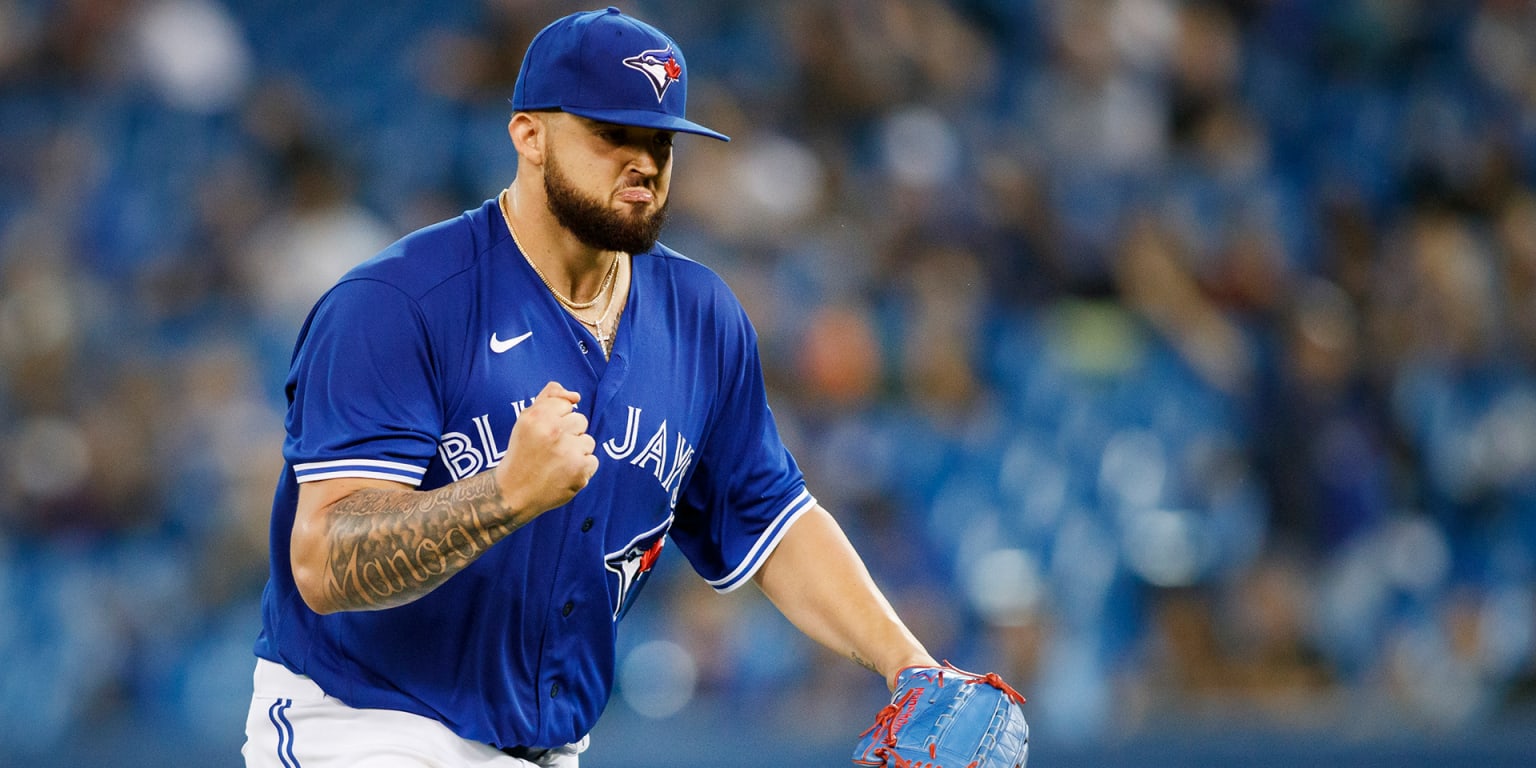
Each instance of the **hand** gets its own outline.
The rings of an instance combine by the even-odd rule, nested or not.
[[[503,496],[522,522],[568,502],[586,486],[598,468],[595,439],[587,434],[588,419],[575,410],[581,396],[552,381],[548,383],[531,404],[520,413],[509,438],[506,453],[494,471]]]

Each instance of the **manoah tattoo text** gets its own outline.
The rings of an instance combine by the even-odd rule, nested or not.
[[[500,512],[500,495],[491,472],[429,492],[403,492],[367,488],[349,496],[333,506],[325,588],[331,603],[341,610],[383,609],[404,604],[423,596],[474,561],[488,549],[518,527]],[[401,504],[402,492],[410,501]]]

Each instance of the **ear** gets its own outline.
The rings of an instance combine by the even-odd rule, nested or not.
[[[508,123],[508,132],[521,162],[525,161],[534,165],[542,165],[547,144],[547,135],[548,127],[543,117],[527,112],[515,112]]]

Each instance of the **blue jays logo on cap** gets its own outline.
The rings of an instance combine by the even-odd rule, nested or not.
[[[670,47],[657,50],[648,50],[623,60],[625,65],[640,72],[646,76],[655,91],[658,102],[662,101],[669,86],[673,83],[678,82],[682,75],[682,68]]]
[[[729,137],[686,118],[687,64],[681,49],[661,31],[612,7],[605,10],[576,13],[559,19],[537,33],[525,54],[511,100],[513,108],[520,111],[558,110],[601,122],[697,134],[728,141]]]

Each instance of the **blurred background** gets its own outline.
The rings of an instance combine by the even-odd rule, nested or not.
[[[819,499],[838,515],[903,616],[938,657],[1008,678],[1030,698],[1034,765],[1533,765],[1536,744],[1536,6],[1526,0],[661,0],[619,4],[677,38],[691,65],[690,115],[735,141],[680,140],[668,243],[722,273],[758,323],[774,410]],[[249,693],[271,490],[281,465],[283,379],[294,335],[312,301],[344,270],[408,231],[481,204],[514,176],[507,101],[526,42],[552,18],[587,6],[546,0],[380,3],[357,0],[0,0],[0,765],[236,766]],[[583,766],[840,765],[887,693],[875,677],[808,644],[752,589],[717,597],[672,553],[623,627],[619,686]]]

